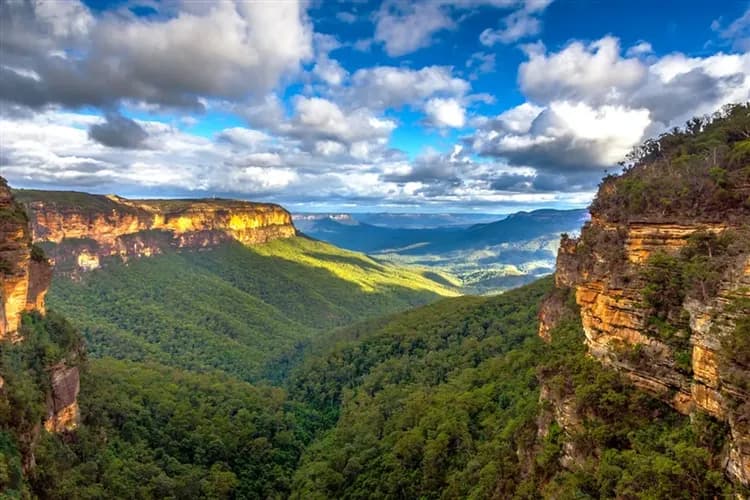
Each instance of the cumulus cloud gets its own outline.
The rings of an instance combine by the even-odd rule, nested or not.
[[[727,103],[734,102],[742,102],[750,99],[750,54],[726,54],[720,53],[704,58],[691,58],[679,53],[668,55],[656,61],[648,68],[647,77],[643,84],[626,97],[636,106],[646,107],[652,111],[654,120],[665,126],[680,125],[692,116],[710,113]]]
[[[584,103],[574,103],[567,101],[556,101],[538,115],[530,124],[527,130],[518,129],[513,133],[499,134],[495,129],[475,137],[474,148],[482,154],[504,157],[514,164],[529,165],[541,170],[561,170],[598,169],[616,164],[639,141],[650,124],[649,111],[645,109],[632,110],[621,106],[606,105],[599,108],[593,108]]]
[[[318,139],[309,151],[283,139],[243,127],[226,128],[212,139],[189,134],[158,122],[138,122],[149,134],[150,149],[112,149],[92,140],[86,129],[102,121],[94,115],[49,111],[25,117],[0,117],[0,133],[4,141],[0,167],[12,184],[39,187],[79,189],[95,192],[115,192],[126,195],[181,196],[227,196],[276,201],[295,208],[315,204],[321,207],[337,203],[355,203],[361,206],[419,206],[427,203],[518,206],[553,202],[580,203],[580,193],[562,193],[499,191],[491,186],[492,181],[511,168],[494,162],[477,162],[459,147],[446,154],[429,149],[411,162],[402,154],[386,151],[359,161],[339,140]],[[378,142],[354,141],[350,147],[357,155]],[[520,169],[523,175],[534,175],[533,169]],[[318,111],[328,105],[317,103]]]
[[[519,66],[519,82],[522,92],[535,102],[550,102],[554,100],[567,99],[603,102],[620,96],[622,92],[626,92],[636,88],[643,82],[646,76],[646,68],[642,62],[635,58],[621,58],[619,39],[608,36],[588,44],[577,41],[571,43],[559,52],[549,54],[542,45],[526,46],[528,60]]]
[[[256,151],[262,146],[268,143],[272,138],[265,133],[260,131],[243,127],[232,127],[221,131],[217,136],[217,140],[244,148],[250,151]]]
[[[0,27],[4,58],[15,60],[31,55],[36,55],[59,51],[61,46],[83,46],[95,22],[94,18],[86,6],[77,0],[71,0],[63,2],[0,2]]]
[[[430,45],[433,34],[441,30],[455,28],[455,23],[442,7],[441,3],[432,1],[420,2],[387,1],[382,6],[377,15],[375,34],[375,40],[383,43],[389,56],[400,56]]]
[[[91,125],[88,132],[89,138],[109,147],[133,149],[143,147],[144,143],[148,137],[148,133],[135,121],[115,112],[110,112],[105,115],[105,122],[97,124]]]
[[[482,7],[489,7],[513,11],[502,19],[502,27],[498,29],[487,28],[480,35],[480,42],[489,47],[499,42],[510,43],[540,33],[541,23],[539,16],[553,0],[426,0],[411,2],[400,0],[389,0],[382,5],[376,16],[375,40],[384,44],[385,51],[391,56],[401,56],[431,45],[436,34],[441,31],[455,29],[458,23],[454,18],[454,12]]]
[[[326,56],[322,56],[315,65],[313,69],[313,73],[326,83],[333,86],[341,85],[348,76],[348,72],[336,61]]]
[[[348,143],[365,140],[387,137],[396,125],[394,121],[377,118],[364,108],[359,109],[345,115],[338,105],[325,99],[316,97],[309,98],[303,97],[298,97],[295,104],[297,114],[291,129],[293,133],[325,140],[333,140]]]
[[[519,67],[519,85],[529,100],[494,117],[474,118],[472,122],[478,130],[465,140],[476,153],[503,160],[518,167],[534,167],[536,174],[530,186],[538,190],[554,190],[569,186],[576,189],[590,188],[600,177],[605,169],[615,169],[631,148],[646,138],[683,123],[692,116],[709,113],[727,103],[750,100],[750,54],[718,54],[702,58],[693,58],[677,53],[658,58],[654,57],[648,42],[640,42],[622,55],[619,40],[610,36],[590,43],[572,42],[557,52],[549,53],[539,44],[524,47],[528,60]],[[511,183],[515,179],[503,177],[497,186]],[[647,61],[638,57],[649,54]]]
[[[651,44],[645,41],[641,41],[628,48],[626,52],[626,56],[631,57],[635,57],[648,55],[653,53],[653,49]]]
[[[89,115],[54,112],[46,112],[24,119],[0,118],[0,133],[3,138],[4,156],[2,160],[3,173],[13,182],[55,187],[66,186],[91,189],[99,192],[116,190],[120,192],[137,186],[140,190],[157,189],[168,189],[185,192],[196,190],[208,192],[262,193],[289,185],[299,177],[294,170],[280,165],[279,159],[274,160],[273,154],[266,151],[238,155],[232,143],[220,141],[213,143],[208,139],[184,133],[157,122],[143,122],[141,127],[152,135],[153,148],[115,149],[103,144],[86,131],[87,126],[95,131],[99,118]],[[251,134],[235,129],[225,131],[222,136],[246,142]]]
[[[429,148],[421,154],[411,163],[403,162],[392,165],[383,175],[384,180],[398,183],[402,185],[409,184],[413,187],[422,190],[428,190],[434,194],[438,192],[445,193],[461,185],[462,179],[466,174],[464,170],[473,166],[472,161],[462,155],[462,149],[459,145],[449,154],[444,154],[433,149]]]
[[[428,119],[428,123],[437,127],[445,127],[458,128],[463,127],[466,121],[466,112],[464,108],[458,100],[454,99],[433,98],[428,101],[425,106],[425,110]]]
[[[293,1],[274,4],[263,2],[226,2],[206,4],[184,4],[185,9],[168,18],[131,19],[113,16],[94,18],[85,6],[73,0],[69,2],[3,2],[0,20],[5,45],[6,36],[14,54],[11,66],[19,66],[34,74],[37,78],[4,68],[0,74],[0,99],[37,107],[53,103],[73,107],[85,105],[106,106],[127,99],[167,106],[201,107],[200,96],[240,99],[250,96],[262,96],[274,87],[284,74],[295,71],[301,62],[312,56],[312,28],[301,5]],[[25,44],[37,32],[43,41]],[[49,45],[57,50],[42,52]],[[73,55],[66,51],[73,48],[77,49]],[[33,27],[30,35],[23,33]]]
[[[470,85],[466,80],[453,76],[451,67],[443,66],[427,66],[418,70],[388,66],[378,66],[370,68],[364,68],[356,71],[352,77],[352,86],[339,96],[351,102],[356,102],[374,109],[396,108],[408,104],[419,104],[433,96],[454,97],[463,95],[470,90]]]

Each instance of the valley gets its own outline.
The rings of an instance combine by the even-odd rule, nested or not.
[[[745,498],[750,492],[748,258],[748,109],[742,104],[717,115],[700,129],[676,131],[660,139],[658,154],[646,148],[629,169],[605,179],[588,212],[517,212],[498,222],[441,228],[394,228],[319,219],[348,245],[400,246],[399,255],[419,257],[498,245],[501,257],[528,263],[530,248],[577,221],[583,228],[560,237],[554,274],[491,296],[465,295],[467,285],[439,266],[405,266],[374,251],[372,256],[305,236],[281,206],[224,200],[133,200],[75,192],[14,191],[0,183],[0,273],[3,279],[0,355],[0,487],[12,497],[67,498]],[[682,170],[666,179],[660,171],[671,168],[679,157]],[[721,143],[715,159],[705,149]]]
[[[491,222],[467,223],[472,220],[490,219],[489,215],[463,218],[459,215],[439,217],[428,214],[386,218],[370,214],[307,216],[298,218],[297,227],[305,234],[347,249],[364,252],[378,259],[402,265],[417,266],[451,274],[457,278],[465,293],[480,294],[496,293],[534,280],[553,271],[560,234],[565,233],[575,234],[588,216],[587,210],[547,210],[519,212]],[[422,218],[428,227],[416,227]],[[380,224],[368,223],[370,219]]]

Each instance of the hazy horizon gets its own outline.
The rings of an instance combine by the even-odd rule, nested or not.
[[[585,208],[605,172],[614,172],[632,147],[689,119],[750,98],[750,13],[743,2],[696,2],[686,9],[681,2],[572,2],[561,0],[494,0],[338,3],[332,2],[157,2],[72,0],[63,2],[4,2],[0,8],[2,63],[0,67],[0,172],[14,187],[74,190],[139,198],[225,197],[278,203],[294,211],[511,212],[536,208]]]

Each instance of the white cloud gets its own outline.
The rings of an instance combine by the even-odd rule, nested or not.
[[[453,18],[454,12],[481,7],[491,7],[513,11],[502,19],[503,27],[499,29],[484,29],[479,38],[484,45],[491,46],[498,42],[509,43],[539,33],[541,29],[541,22],[538,17],[552,2],[552,0],[427,0],[410,2],[403,0],[389,0],[382,5],[376,17],[375,40],[384,44],[386,52],[391,56],[401,56],[431,45],[435,34],[441,31],[455,29],[458,23]]]
[[[589,182],[597,181],[604,168],[615,166],[636,144],[641,142],[652,123],[649,109],[632,109],[619,105],[605,105],[594,107],[582,102],[554,101],[544,109],[527,103],[505,112],[492,121],[486,123],[483,130],[475,135],[471,143],[473,150],[482,154],[506,159],[513,165],[534,167],[538,172],[571,175],[590,173]]]
[[[483,45],[490,47],[498,43],[509,44],[524,38],[538,34],[541,30],[541,21],[537,18],[523,11],[517,11],[503,19],[503,28],[495,29],[488,28],[481,32],[479,39]]]
[[[382,6],[377,15],[377,20],[374,39],[385,44],[385,51],[391,56],[400,56],[430,45],[433,34],[441,30],[454,28],[455,24],[438,2],[405,2],[387,1]]]
[[[338,105],[326,99],[315,97],[309,98],[300,96],[296,99],[295,106],[297,115],[293,123],[292,132],[301,135],[322,138],[347,143],[364,140],[387,138],[396,125],[393,121],[385,119],[379,119],[363,108],[345,114]]]
[[[513,133],[525,133],[529,131],[535,119],[540,115],[544,108],[525,102],[525,103],[505,111],[497,117],[497,121],[503,130]]]
[[[573,41],[557,53],[549,53],[539,44],[525,47],[528,60],[519,67],[519,85],[530,100],[493,118],[475,118],[472,122],[480,129],[466,141],[479,154],[499,158],[519,167],[532,167],[538,172],[533,184],[539,189],[563,189],[565,185],[591,186],[607,168],[613,168],[635,146],[647,137],[654,136],[673,126],[679,126],[692,116],[710,113],[727,103],[747,101],[750,97],[750,54],[718,54],[702,58],[675,53],[656,59],[648,42],[640,42],[622,56],[618,39],[606,37],[589,44]],[[517,182],[515,178],[505,178],[500,184]],[[650,56],[639,60],[636,56]]]
[[[425,106],[425,111],[427,115],[429,123],[438,127],[446,127],[459,128],[464,126],[466,121],[466,113],[464,108],[458,100],[454,99],[433,98],[428,101]]]
[[[320,58],[313,68],[313,73],[326,83],[333,86],[338,86],[342,84],[347,77],[349,73],[336,61],[325,56]]]
[[[645,41],[641,41],[636,44],[628,48],[626,52],[626,57],[635,57],[648,55],[653,53],[653,49],[651,44]]]
[[[377,66],[358,70],[352,75],[352,86],[344,96],[350,101],[376,109],[396,108],[408,104],[417,104],[434,95],[447,96],[461,96],[471,88],[468,82],[452,75],[452,68],[443,66],[429,66],[417,70],[387,66]]]
[[[466,67],[472,70],[470,77],[472,79],[478,78],[480,74],[491,73],[495,71],[496,59],[496,54],[492,53],[474,52],[466,62]]]
[[[112,106],[126,99],[168,106],[200,107],[200,96],[236,99],[264,96],[286,75],[297,71],[300,63],[312,57],[312,27],[301,4],[292,0],[278,3],[250,2],[184,3],[173,17],[136,18],[123,16],[101,16],[94,20],[88,10],[76,2],[54,2],[40,2],[28,11],[22,4],[11,4],[2,19],[2,31],[15,51],[27,53],[42,42],[22,43],[36,35],[57,48],[57,55],[41,54],[31,60],[23,58],[29,69],[37,73],[41,81],[15,77],[7,87],[0,86],[1,96],[11,101],[37,107],[57,103],[74,107],[85,105]],[[66,39],[78,37],[79,48]],[[26,35],[30,25],[42,27]],[[66,51],[76,49],[69,58]]]
[[[227,141],[237,146],[241,146],[250,150],[256,150],[270,141],[271,137],[265,133],[260,131],[241,127],[235,127],[231,128],[225,129],[217,135],[218,139]]]
[[[533,46],[526,49],[529,60],[519,65],[519,83],[523,92],[534,101],[545,102],[562,99],[584,99],[588,102],[604,102],[618,98],[621,94],[637,87],[643,82],[646,76],[646,67],[636,58],[620,58],[620,47],[618,39],[608,36],[587,45],[577,41],[571,43],[558,53],[547,54],[543,47]]]
[[[488,28],[482,31],[479,37],[480,43],[486,46],[491,47],[498,43],[508,44],[539,34],[542,27],[542,23],[538,16],[552,3],[552,0],[526,0],[520,3],[520,7],[515,11],[503,18],[501,22],[502,26],[496,29]]]

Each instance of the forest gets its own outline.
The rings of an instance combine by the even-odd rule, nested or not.
[[[556,287],[551,276],[499,295],[450,297],[457,292],[446,282],[303,237],[250,248],[233,243],[205,252],[175,252],[127,263],[114,263],[83,277],[57,277],[48,296],[49,314],[26,313],[20,332],[23,343],[0,342],[0,489],[11,498],[346,498],[730,498],[750,493],[723,474],[728,425],[697,409],[689,417],[633,386],[624,376],[587,355],[581,318],[573,294]],[[636,151],[621,177],[607,177],[591,211],[611,218],[684,212],[701,220],[716,213],[697,206],[699,197],[718,203],[730,219],[746,211],[747,156],[748,107],[743,104],[668,134]],[[723,269],[746,253],[747,234],[741,229],[720,235],[696,231],[678,253],[652,255],[644,264],[643,293],[653,334],[681,353],[688,348],[670,328],[684,299],[706,300],[717,297]],[[38,443],[32,437],[44,413],[49,367],[61,363],[81,369],[81,424],[74,432],[40,433]],[[747,302],[731,304],[740,317],[722,355],[738,366],[750,366],[750,328]],[[538,336],[540,305],[551,294],[560,300],[559,318],[546,343]],[[689,191],[654,199],[659,177],[651,172],[657,168],[679,169],[675,184]],[[594,242],[584,239],[585,257],[595,259]],[[34,464],[23,461],[33,447]]]

